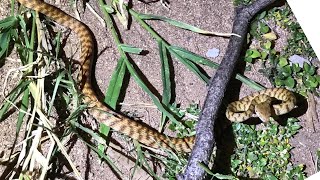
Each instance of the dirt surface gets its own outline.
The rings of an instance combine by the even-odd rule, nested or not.
[[[231,32],[234,13],[233,4],[229,1],[220,0],[212,1],[194,0],[192,1],[170,1],[170,9],[167,9],[158,2],[147,5],[139,1],[133,1],[133,8],[139,12],[149,14],[161,15],[191,24],[206,30],[222,32]],[[128,144],[118,141],[124,137],[117,135],[116,140],[111,142],[108,154],[117,166],[122,171],[123,175],[116,175],[106,163],[100,161],[98,155],[90,150],[81,140],[73,140],[69,153],[81,174],[84,179],[130,179],[129,176],[134,170],[135,154],[122,149],[119,145],[125,146]],[[133,60],[148,80],[160,94],[162,91],[162,87],[159,56],[157,53],[158,46],[153,38],[133,20],[129,30],[124,29],[116,19],[119,29],[123,42],[147,50],[148,54],[143,56],[139,55],[131,55]],[[106,90],[112,73],[115,68],[119,55],[110,34],[105,27],[92,13],[87,7],[85,12],[80,4],[79,6],[80,16],[82,21],[90,27],[96,39],[98,45],[97,50],[98,57],[95,70],[95,77],[102,93]],[[209,49],[216,48],[220,50],[219,57],[211,59],[216,62],[220,62],[227,47],[228,39],[226,38],[203,36],[187,31],[172,27],[163,22],[155,21],[147,21],[161,36],[167,40],[170,44],[183,47],[191,51],[204,56]],[[202,105],[206,94],[206,85],[188,70],[180,63],[174,59],[174,66],[176,93],[176,102],[181,104],[183,108],[194,101]],[[145,107],[139,104],[148,104],[152,105],[152,100],[131,78],[123,102],[124,104],[121,111],[128,111],[135,114],[152,127],[157,127],[160,117],[159,111],[152,107]],[[306,171],[309,176],[315,172],[315,151],[320,145],[318,140],[319,132],[310,132],[308,128],[303,128],[291,141],[294,148],[292,152],[292,157],[295,164],[305,164],[307,168]],[[0,151],[7,155],[10,147],[14,140],[15,125],[18,115],[14,114],[0,124],[2,131],[0,131]],[[246,74],[247,76],[267,87],[271,86],[266,79],[254,69]],[[10,7],[9,0],[0,0],[0,20],[8,15]],[[15,62],[6,61],[5,65],[0,69],[1,77],[1,82],[3,82],[8,70],[19,65]],[[68,1],[52,2],[70,14],[74,16],[74,12]],[[142,169],[138,168],[131,179],[153,179]],[[243,85],[240,92],[240,97],[250,94],[253,91]],[[95,1],[90,1],[90,5],[102,16]],[[76,37],[71,35],[70,38],[71,43],[76,45],[77,41]],[[305,127],[305,122],[306,116],[300,118],[301,126]],[[163,171],[159,166],[155,166],[155,171],[160,174]],[[207,74],[212,75],[214,71],[206,68]],[[67,173],[65,176],[61,175],[61,179],[73,176]],[[9,82],[8,87],[13,87],[14,79]],[[319,129],[319,122],[315,122],[315,130]],[[4,167],[0,167],[0,172],[2,175]],[[64,170],[68,172],[68,168],[64,166]]]

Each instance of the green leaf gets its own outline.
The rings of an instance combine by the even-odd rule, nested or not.
[[[19,82],[18,86],[17,86],[11,91],[7,97],[7,99],[11,102],[5,101],[2,105],[0,111],[0,121],[4,119],[1,119],[4,117],[8,110],[12,105],[12,103],[15,103],[18,98],[19,97],[21,93],[25,92],[25,91],[27,87],[31,81],[23,81]]]
[[[303,68],[305,72],[309,72],[311,68],[311,66],[306,62],[303,63]]]
[[[246,56],[244,60],[249,63],[252,63],[253,62],[253,58],[249,56],[247,58]]]
[[[299,72],[301,69],[301,68],[298,63],[294,63],[293,65],[292,63],[292,68],[295,73]]]
[[[279,58],[279,63],[280,67],[284,67],[284,66],[288,65],[288,62],[286,58],[282,57]]]
[[[261,54],[261,58],[262,60],[266,60],[266,59],[268,55],[268,53],[264,51],[262,51]]]
[[[312,65],[311,64],[310,68],[306,73],[310,75],[314,75],[316,70],[314,66]]]
[[[8,32],[4,32],[0,34],[0,59],[8,50],[8,48],[11,41],[11,35],[10,31],[6,31]]]
[[[295,81],[292,77],[288,77],[284,82],[285,86],[289,87],[289,88],[293,89],[293,88],[295,85]]]
[[[263,45],[266,50],[270,50],[272,45],[273,44],[269,41],[265,42],[267,43],[263,43],[265,44]]]
[[[253,162],[257,160],[258,158],[258,156],[252,152],[249,152],[248,154],[248,158],[247,156],[249,162]]]
[[[315,75],[315,77],[318,83],[320,84],[320,75]]]
[[[251,53],[250,57],[254,59],[255,58],[261,57],[261,55],[259,51],[255,49],[249,50]]]
[[[23,120],[24,116],[25,118],[25,112],[26,114],[29,104],[29,89],[27,88],[24,92],[22,99],[22,100],[19,113],[18,118],[16,130],[16,134],[18,134],[21,128],[21,127]]]
[[[161,73],[163,89],[162,96],[162,103],[167,106],[169,107],[170,106],[169,104],[171,100],[172,97],[171,92],[172,91],[171,84],[171,80],[170,67],[167,49],[163,43],[162,42],[164,41],[158,41],[159,52],[160,56],[161,64]],[[161,119],[159,131],[162,131],[163,127],[164,127],[165,123],[167,117],[163,114]]]
[[[174,49],[169,48],[169,52],[175,57],[191,71],[196,75],[202,80],[206,83],[210,82],[209,81],[209,77],[201,71],[197,65],[193,62],[192,61],[185,58],[181,56],[173,50]]]
[[[101,123],[99,127],[99,132],[105,136],[105,137],[109,137],[108,136],[110,132],[110,127],[102,123]],[[104,143],[100,142],[98,145],[98,147],[97,147],[100,153],[101,151],[101,153],[105,152],[106,146],[105,141]]]
[[[307,81],[308,81],[309,87],[315,88],[319,85],[318,84],[316,77],[312,76],[308,76]]]
[[[259,21],[260,20],[264,18],[265,18],[265,17],[267,13],[268,12],[265,11],[261,12],[258,16]]]
[[[291,76],[292,72],[291,67],[288,65],[285,66],[281,68],[282,74],[286,77]]]
[[[262,34],[264,34],[270,31],[269,26],[268,28],[267,24],[263,23],[260,22],[260,30]]]

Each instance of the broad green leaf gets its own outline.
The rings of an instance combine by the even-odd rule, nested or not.
[[[268,26],[266,25],[268,24],[262,23],[260,21],[260,30],[262,34],[265,34],[269,32],[270,30]]]
[[[292,63],[292,68],[295,73],[299,72],[301,69],[301,68],[298,63],[294,63],[293,65]]]
[[[269,41],[265,42],[263,45],[264,49],[269,50],[271,49],[272,43]]]
[[[263,38],[267,40],[273,41],[277,39],[277,37],[275,33],[273,32],[268,32],[270,33],[266,33],[262,35]],[[266,49],[270,49],[271,46],[268,46],[270,47]]]
[[[295,85],[295,81],[292,77],[288,77],[284,82],[285,85],[291,89],[293,89],[293,88]]]
[[[282,57],[279,58],[279,63],[280,67],[284,67],[284,66],[288,65],[288,62],[286,58]]]
[[[308,63],[304,62],[303,65],[303,67],[304,71],[308,73],[310,71],[311,67]]]
[[[266,59],[268,55],[268,53],[264,51],[262,51],[261,54],[261,58],[262,60],[266,60]]]
[[[292,72],[291,67],[288,65],[285,66],[281,68],[282,74],[286,77],[291,76]]]
[[[10,37],[11,34],[10,31],[6,31],[8,32],[4,32],[0,34],[0,59],[8,50],[8,48],[11,40]]]
[[[251,49],[253,50],[249,50],[250,54],[250,57],[254,59],[255,58],[261,57],[261,55],[259,51],[255,49]]]

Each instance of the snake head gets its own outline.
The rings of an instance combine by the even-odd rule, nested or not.
[[[270,117],[272,116],[271,111],[270,102],[266,101],[255,105],[255,113],[260,119],[262,121],[265,123],[269,122]]]

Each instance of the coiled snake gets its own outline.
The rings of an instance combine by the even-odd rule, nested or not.
[[[91,80],[92,70],[91,72],[93,57],[93,52],[94,44],[90,29],[86,25],[72,17],[56,7],[39,0],[16,0],[21,4],[29,8],[44,14],[58,23],[73,30],[79,37],[81,44],[81,51],[80,58],[81,68],[79,78],[80,87],[84,96],[83,103],[88,104],[88,112],[101,123],[109,126],[116,131],[120,132],[150,147],[157,148],[161,147],[168,148],[172,148],[178,151],[186,152],[190,152],[194,143],[194,137],[179,138],[169,137],[160,133],[153,129],[145,126],[118,113],[109,108],[100,100],[98,98],[92,87]],[[295,98],[290,91],[283,89],[268,89],[252,96],[250,96],[229,105],[226,115],[232,121],[240,122],[246,120],[253,114],[254,108],[259,104],[258,100],[261,95],[270,101],[266,96],[274,97],[284,101],[281,105],[273,105],[273,108],[278,115],[286,113],[293,109],[295,102]],[[242,113],[236,113],[239,111],[237,110],[246,111]],[[250,105],[252,100],[254,105]],[[248,106],[248,111],[245,110]],[[256,96],[260,96],[257,99]]]

